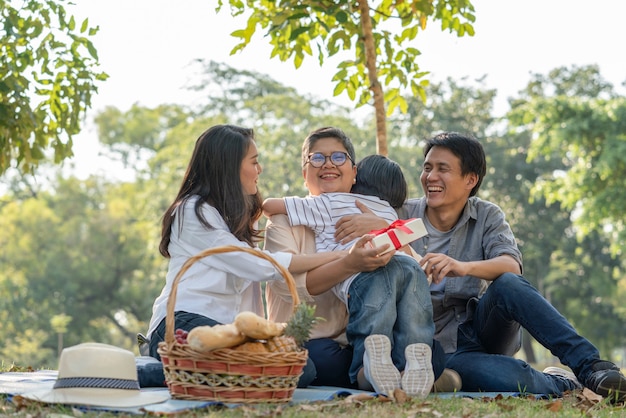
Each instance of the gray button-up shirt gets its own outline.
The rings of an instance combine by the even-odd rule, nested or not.
[[[504,212],[495,204],[475,197],[470,197],[450,239],[448,256],[460,261],[474,261],[491,259],[501,255],[511,255],[522,266],[522,256],[510,227],[505,218]],[[469,302],[478,298],[484,293],[490,282],[471,276],[462,277],[446,277],[443,299],[433,300],[433,307],[436,330],[435,337],[441,344],[446,353],[456,352],[457,347],[457,334],[459,325],[466,321],[473,312]],[[409,199],[398,212],[400,219],[425,218],[426,202],[424,198]],[[411,244],[417,253],[423,255],[428,252],[425,246],[426,240],[419,239]]]

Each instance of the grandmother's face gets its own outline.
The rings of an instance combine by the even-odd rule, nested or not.
[[[340,192],[349,193],[356,178],[356,168],[349,159],[342,165],[338,166],[334,165],[328,157],[321,167],[317,168],[307,163],[303,168],[303,175],[305,180],[305,184],[311,195],[318,195],[324,193]],[[326,157],[330,156],[334,152],[348,152],[339,140],[333,137],[318,139],[309,150],[309,154],[320,152]]]

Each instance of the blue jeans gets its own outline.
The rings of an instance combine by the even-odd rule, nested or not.
[[[356,382],[358,371],[363,367],[364,341],[367,336],[374,334],[385,334],[392,343],[392,359],[398,370],[403,370],[406,363],[404,349],[411,343],[425,343],[432,347],[434,332],[433,312],[428,282],[422,269],[414,258],[396,254],[387,265],[371,272],[360,273],[350,285],[348,301],[349,320],[346,332],[348,340],[353,347],[353,357],[349,373],[351,382]]]
[[[559,396],[565,391],[575,389],[575,384],[569,380],[537,371],[524,361],[510,357],[519,347],[519,326],[525,328],[533,337],[573,371],[582,384],[591,373],[591,365],[599,359],[599,353],[596,347],[577,333],[570,323],[522,276],[507,273],[494,280],[477,303],[473,317],[459,327],[457,352],[448,355],[446,367],[456,370],[461,375],[464,391],[507,391],[554,395]]]
[[[314,369],[314,378],[310,384],[317,386],[333,386],[349,388],[356,388],[356,385],[350,382],[349,375],[349,369],[352,359],[353,350],[351,346],[343,346],[336,341],[329,338],[320,338],[310,340],[304,344],[309,352],[309,361],[313,363]]]

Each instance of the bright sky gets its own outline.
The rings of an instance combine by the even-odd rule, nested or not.
[[[292,63],[269,58],[270,48],[260,35],[243,51],[233,56],[228,55],[236,42],[229,33],[244,26],[245,21],[232,19],[226,7],[219,15],[215,13],[216,0],[79,0],[77,5],[68,8],[78,19],[89,18],[90,26],[98,25],[101,29],[94,39],[102,69],[111,77],[101,84],[88,118],[106,106],[114,106],[126,111],[134,102],[150,107],[165,103],[186,103],[190,98],[184,88],[192,75],[189,65],[192,60],[200,58],[223,62],[233,67],[258,71],[296,88],[302,93],[330,99],[346,105],[351,105],[345,95],[333,99],[331,78],[335,70],[331,59],[321,69],[314,58],[308,58],[300,69],[296,70]],[[506,110],[506,98],[514,95],[527,84],[531,73],[545,73],[559,66],[598,64],[602,75],[623,94],[626,77],[626,60],[623,56],[623,18],[626,14],[626,1],[614,0],[473,0],[476,11],[475,36],[459,38],[447,32],[441,32],[438,23],[429,22],[427,30],[419,35],[415,46],[422,51],[420,68],[431,73],[431,79],[437,82],[449,77],[459,80],[463,77],[476,78],[486,75],[486,87],[498,89],[497,109]],[[76,174],[80,176],[95,170],[103,173],[107,165],[99,163],[95,131],[91,122],[75,140],[75,154]]]

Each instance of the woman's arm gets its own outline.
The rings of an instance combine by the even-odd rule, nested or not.
[[[396,251],[390,251],[381,255],[378,254],[388,248],[388,244],[375,248],[369,248],[364,245],[371,240],[375,235],[363,235],[343,257],[312,270],[306,275],[306,284],[308,292],[312,295],[318,295],[330,289],[335,285],[341,282],[353,274],[368,271],[372,271],[386,265],[391,259]]]
[[[367,235],[359,239],[355,245],[348,251],[340,251],[314,254],[315,250],[311,232],[311,242],[304,243],[305,236],[301,236],[299,242],[294,241],[293,228],[289,226],[286,216],[272,218],[272,223],[266,232],[265,248],[271,251],[288,251],[294,253],[294,257],[302,257],[302,260],[297,260],[298,265],[290,266],[291,274],[299,274],[297,279],[300,287],[305,289],[309,295],[318,295],[330,289],[353,274],[365,271],[371,271],[387,264],[395,253],[394,250],[380,256],[377,254],[388,248],[388,245],[375,248],[366,248],[365,243],[372,240],[373,235]],[[317,265],[304,275],[300,275],[308,263]],[[315,256],[331,257],[331,259],[319,258],[304,259]],[[308,249],[307,255],[300,255],[304,247]],[[298,273],[293,272],[298,268]]]
[[[284,199],[280,198],[268,198],[264,200],[262,208],[264,215],[268,218],[276,214],[287,214],[287,211]]]
[[[293,255],[288,270],[293,274],[305,273],[341,258],[348,252],[346,251],[332,251],[328,252],[324,252],[302,255]]]
[[[315,306],[315,317],[325,318],[314,325],[310,338],[337,338],[346,343],[345,336],[342,338],[347,322],[347,311],[344,303],[337,298],[333,292],[329,291],[319,295],[313,296],[308,292],[306,284],[307,276],[305,273],[293,274],[298,292],[301,301]],[[265,248],[270,251],[282,251],[294,254],[308,254],[315,253],[315,241],[313,231],[303,226],[291,227],[286,215],[276,215],[271,218],[266,226],[265,241]],[[265,293],[267,304],[268,319],[279,322],[286,322],[293,314],[293,300],[289,289],[285,281],[275,280],[267,282]]]

